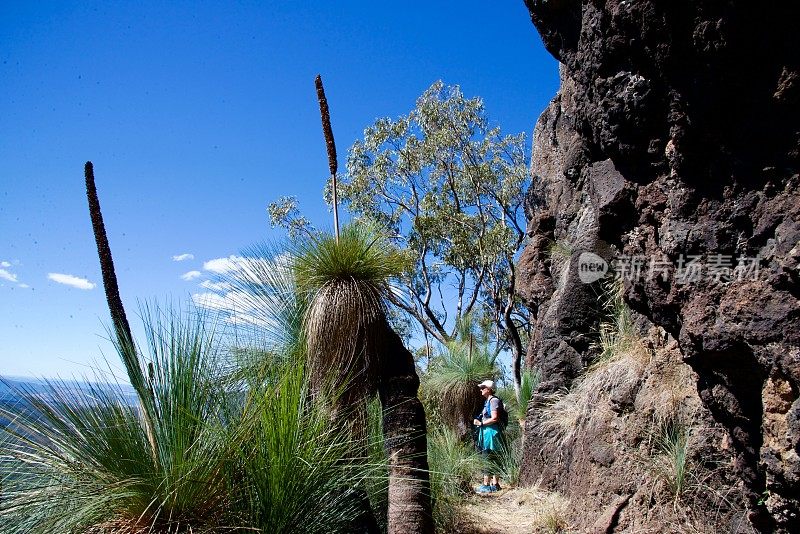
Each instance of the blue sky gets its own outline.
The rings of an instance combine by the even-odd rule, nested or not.
[[[83,163],[92,159],[123,300],[132,315],[140,301],[186,303],[213,274],[213,260],[233,255],[252,244],[283,235],[269,227],[266,205],[284,194],[299,197],[303,211],[317,224],[330,220],[320,194],[328,171],[313,82],[316,73],[323,75],[341,162],[348,146],[378,117],[408,113],[417,97],[437,79],[460,85],[466,96],[483,96],[491,119],[507,133],[531,133],[537,117],[557,89],[557,64],[543,48],[521,0],[498,2],[313,2],[3,2],[0,23],[0,365],[0,375],[66,377],[88,373],[92,362],[117,359],[106,337],[108,317],[83,184]],[[200,273],[187,281],[181,277],[192,270]]]

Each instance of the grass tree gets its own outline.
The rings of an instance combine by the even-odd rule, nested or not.
[[[197,318],[185,323],[172,314],[158,312],[145,319],[147,344],[136,352],[143,364],[146,358],[153,370],[150,385],[156,409],[151,414],[152,434],[148,434],[139,407],[130,403],[123,389],[118,386],[56,382],[43,389],[16,390],[20,403],[0,410],[0,416],[12,422],[0,431],[3,448],[0,457],[0,532],[12,534],[78,532],[109,534],[251,532],[351,532],[363,510],[352,488],[380,478],[383,464],[351,461],[353,454],[367,456],[343,428],[329,425],[329,407],[310,394],[303,361],[289,357],[274,369],[266,385],[261,373],[244,378],[238,389],[219,379],[226,350],[215,330]]]
[[[229,503],[225,482],[221,475],[224,443],[216,427],[219,396],[214,393],[213,334],[197,324],[185,327],[157,318],[147,330],[152,375],[148,386],[153,403],[132,405],[118,386],[52,382],[41,392],[30,388],[16,391],[20,404],[5,409],[4,416],[14,422],[2,432],[8,436],[0,467],[5,484],[0,507],[0,529],[4,532],[159,532],[189,525],[200,531],[221,524]],[[129,356],[128,347],[115,343],[122,358]]]
[[[442,352],[431,360],[424,378],[426,391],[435,399],[443,422],[449,426],[457,435],[462,437],[468,434],[472,428],[472,420],[483,405],[484,400],[477,386],[479,382],[488,379],[495,379],[499,374],[495,353],[490,348],[488,342],[475,337],[471,327],[471,316],[466,316],[461,322],[460,333],[455,339],[445,344]]]
[[[312,382],[321,390],[338,392],[341,415],[348,420],[363,420],[365,400],[376,391],[382,404],[384,441],[389,460],[388,532],[392,533],[407,532],[431,532],[433,528],[428,469],[425,413],[418,397],[419,381],[412,356],[388,323],[386,304],[390,292],[389,279],[403,271],[403,257],[379,234],[362,225],[350,225],[343,228],[337,241],[334,236],[324,235],[301,241],[292,257],[298,290],[307,298],[308,306],[305,331]]]
[[[237,383],[220,379],[228,374],[222,363],[227,357],[214,330],[200,316],[188,324],[161,312],[145,313],[146,350],[134,343],[119,293],[96,192],[91,162],[86,165],[87,192],[115,334],[115,344],[139,402],[131,404],[120,388],[90,385],[78,388],[62,383],[51,384],[45,391],[18,390],[19,404],[0,410],[0,417],[11,422],[0,429],[3,452],[0,456],[0,531],[13,533],[88,532],[94,534],[188,532],[351,532],[364,508],[351,488],[363,485],[376,474],[368,461],[353,462],[354,455],[366,458],[367,450],[353,441],[345,428],[329,425],[330,410],[322,397],[310,395],[304,361],[291,351],[268,373],[241,374]],[[293,314],[280,309],[273,316]]]

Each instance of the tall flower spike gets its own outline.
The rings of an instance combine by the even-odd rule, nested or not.
[[[333,196],[334,227],[336,242],[339,241],[338,199],[337,180],[338,163],[336,149],[330,119],[329,109],[322,82],[321,75],[316,75],[315,83],[320,110],[323,132],[325,140],[332,182]]]
[[[143,409],[142,413],[144,418],[147,437],[151,445],[154,460],[157,460],[154,428],[150,409],[154,406],[153,395],[149,387],[140,364],[130,327],[120,295],[113,261],[104,223],[96,188],[92,161],[87,161],[85,165],[85,178],[87,197],[94,235],[100,263],[106,297],[114,328],[120,353],[130,381],[138,396]]]
[[[87,161],[85,165],[85,176],[87,197],[92,225],[98,252],[106,297],[116,334],[121,343],[132,342],[132,335],[128,320],[121,300],[113,261],[101,211],[96,188],[92,161]]]

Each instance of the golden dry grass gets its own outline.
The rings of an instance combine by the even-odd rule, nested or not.
[[[461,523],[459,531],[464,534],[510,534],[551,533],[566,532],[569,527],[568,518],[570,501],[558,493],[548,492],[536,487],[507,489],[495,494],[490,494],[472,497],[460,508]]]
[[[651,351],[638,339],[630,342],[625,351],[618,351],[611,357],[590,366],[586,373],[577,379],[569,391],[553,396],[549,404],[542,409],[542,417],[539,424],[541,434],[554,446],[560,446],[572,439],[583,421],[587,419],[592,411],[601,405],[600,400],[613,389],[623,384],[635,382],[640,380],[651,357]]]

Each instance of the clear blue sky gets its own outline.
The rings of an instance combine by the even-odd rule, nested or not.
[[[92,160],[123,299],[132,316],[138,301],[187,302],[210,275],[204,263],[232,255],[252,244],[281,235],[270,228],[265,206],[282,195],[297,195],[307,216],[324,225],[329,218],[320,193],[328,171],[313,82],[316,73],[323,75],[340,156],[374,118],[409,112],[417,96],[436,80],[459,85],[467,96],[483,96],[490,116],[506,133],[531,132],[538,116],[557,89],[557,64],[544,50],[521,0],[492,2],[478,1],[335,2],[325,1],[237,2],[2,2],[0,26],[0,375],[68,377],[88,373],[88,365],[103,358],[117,362],[104,328],[109,322],[84,190],[83,163]],[[192,270],[201,274],[187,281],[180,277]],[[181,254],[192,254],[192,260],[172,261]]]

